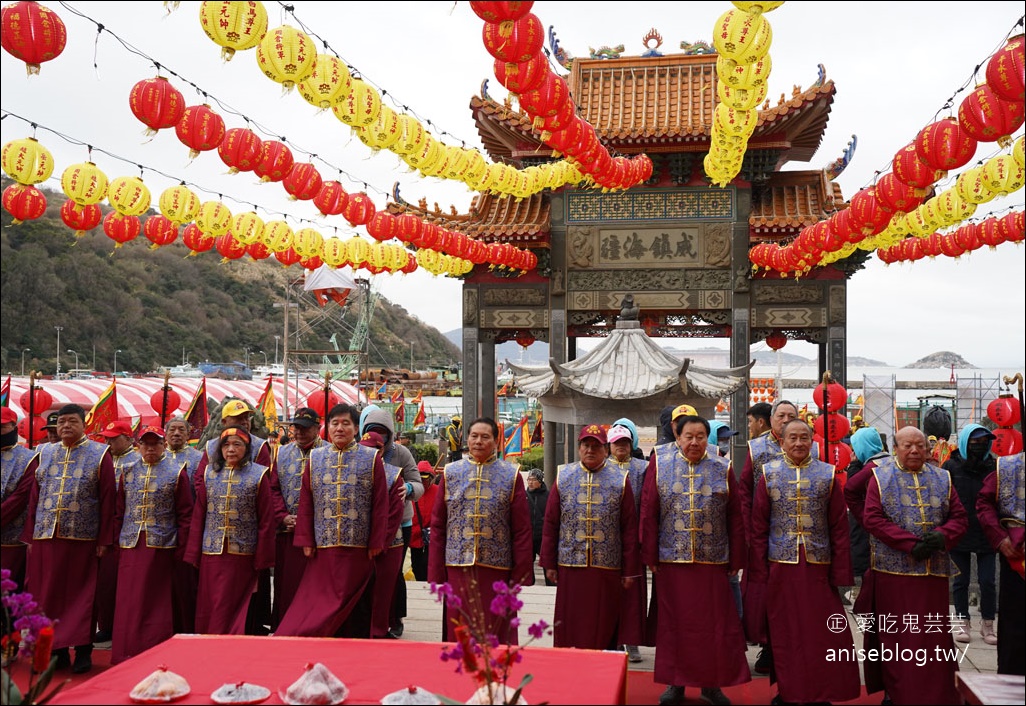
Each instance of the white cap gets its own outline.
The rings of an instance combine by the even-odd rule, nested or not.
[[[625,438],[633,442],[633,437],[630,431],[627,427],[617,425],[610,428],[607,434],[608,443],[612,443],[618,440]]]

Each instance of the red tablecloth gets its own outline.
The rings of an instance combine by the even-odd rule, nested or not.
[[[140,655],[114,667],[76,687],[60,693],[51,703],[58,704],[128,704],[131,688],[161,665],[186,678],[192,693],[175,704],[210,704],[210,693],[225,683],[243,681],[263,685],[274,692],[265,704],[281,703],[276,692],[300,677],[307,662],[322,662],[351,689],[346,704],[376,704],[386,694],[413,684],[460,701],[466,701],[477,687],[468,675],[454,673],[454,663],[439,661],[442,644],[394,640],[371,640],[265,637],[178,635]],[[533,680],[523,691],[527,703],[578,704],[626,704],[627,656],[619,653],[528,646],[520,663],[514,666],[510,685],[518,685],[523,674],[533,674]]]

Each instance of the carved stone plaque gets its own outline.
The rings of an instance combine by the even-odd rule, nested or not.
[[[549,328],[549,309],[520,309],[506,308],[504,309],[482,309],[480,326],[484,329],[501,328],[511,328],[515,329],[530,328]]]
[[[533,306],[542,307],[548,304],[544,290],[532,288],[503,288],[482,288],[483,306]]]
[[[806,304],[821,303],[823,299],[822,287],[814,285],[798,285],[785,282],[774,284],[759,282],[753,286],[753,299],[756,304],[780,303],[785,304]]]
[[[825,307],[766,307],[753,311],[752,326],[763,328],[767,327],[776,328],[805,328],[826,326],[827,317]]]
[[[476,326],[478,318],[478,290],[475,288],[464,287],[463,298],[463,320],[465,326]]]
[[[701,267],[699,228],[695,225],[690,227],[646,229],[632,228],[601,229],[598,233],[598,255],[597,265],[603,267],[650,267],[654,266]]]

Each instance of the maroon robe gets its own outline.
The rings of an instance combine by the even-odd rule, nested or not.
[[[922,650],[931,659],[922,665],[913,660],[902,660],[894,656],[880,661],[867,659],[864,663],[865,680],[868,692],[884,689],[894,704],[961,704],[961,699],[955,687],[955,674],[958,670],[958,659],[936,659],[937,649],[943,654],[953,654],[954,644],[951,633],[949,578],[944,576],[920,576],[892,574],[870,569],[873,574],[871,604],[877,630],[864,633],[865,648],[876,647],[893,655],[898,650]],[[864,524],[867,531],[895,550],[909,553],[920,538],[905,530],[888,518],[881,503],[880,491],[876,476],[871,476],[868,481],[865,503]],[[956,544],[968,526],[967,514],[953,488],[949,495],[949,510],[947,520],[935,529],[945,535],[947,551]],[[918,632],[904,631],[901,623],[906,615],[916,616],[922,629]],[[882,615],[900,621],[896,631],[880,630]],[[940,616],[940,630],[927,633],[927,626],[939,622],[927,620],[931,616]]]
[[[766,585],[768,628],[774,650],[773,677],[777,683],[780,700],[786,703],[802,703],[846,701],[858,698],[861,691],[859,666],[850,629],[835,632],[826,628],[832,616],[846,614],[836,587],[853,585],[847,509],[840,486],[835,482],[831,486],[826,522],[822,523],[829,533],[830,564],[808,563],[805,546],[799,546],[799,560],[796,565],[769,559],[769,539],[771,531],[771,502],[764,476],[758,480],[753,506],[750,581]]]
[[[539,564],[545,569],[557,569],[558,576],[554,616],[553,646],[602,650],[613,649],[622,644],[640,644],[640,623],[631,631],[622,631],[620,619],[626,594],[622,585],[622,578],[632,577],[636,581],[642,580],[639,548],[636,539],[638,533],[634,499],[630,484],[626,482],[620,506],[619,521],[622,543],[622,562],[620,571],[604,568],[559,566],[558,549],[561,514],[561,504],[558,482],[550,490],[546,508]]]
[[[198,473],[195,479],[196,500],[194,504],[185,557],[185,561],[199,568],[199,578],[195,619],[195,631],[201,634],[245,634],[247,615],[252,594],[256,590],[259,571],[274,566],[274,537],[278,519],[269,473],[264,473],[257,488],[258,541],[255,553],[251,555],[231,554],[225,551],[220,554],[205,554],[202,550],[207,508],[207,494],[204,474]]]
[[[665,684],[706,688],[718,688],[750,682],[751,676],[746,655],[745,637],[728,575],[745,567],[747,554],[739,494],[734,486],[731,470],[729,474],[726,512],[729,543],[729,564],[679,563],[658,562],[660,521],[671,521],[675,518],[662,518],[657,483],[656,458],[653,454],[646,471],[641,502],[641,538],[643,563],[653,570],[653,582],[658,584],[658,591],[652,590],[658,606],[654,681]]]
[[[390,542],[387,533],[391,511],[388,487],[381,455],[377,453],[374,460],[371,507],[367,509],[369,526],[368,547],[317,547],[314,526],[314,502],[310,479],[311,469],[309,462],[303,473],[300,500],[297,515],[294,543],[299,547],[316,547],[315,552],[310,558],[293,601],[277,628],[276,636],[334,637],[357,604],[373,575],[373,559],[368,555],[371,549],[385,550]]]
[[[374,558],[373,563],[374,567],[372,584],[370,634],[370,638],[386,638],[390,627],[390,614],[404,559],[404,548],[399,530],[405,506],[405,482],[401,468],[390,466],[397,474],[389,491],[389,513],[386,536],[393,539],[389,548]],[[398,535],[399,545],[394,544]]]
[[[451,566],[446,564],[446,551],[449,509],[446,500],[444,475],[438,482],[438,494],[432,513],[430,525],[431,549],[428,555],[428,580],[436,584],[449,583],[455,594],[462,602],[462,610],[482,621],[486,633],[495,634],[501,643],[518,644],[518,628],[510,626],[507,619],[492,614],[489,608],[496,595],[493,584],[498,581],[533,586],[533,532],[528,501],[522,478],[518,472],[515,480],[510,513],[510,528],[512,565],[510,569],[493,568],[477,564],[470,566]],[[447,607],[443,605],[443,640],[455,642],[454,623]],[[510,618],[517,616],[514,611]]]
[[[55,630],[53,649],[92,644],[94,633],[94,612],[99,562],[97,556],[99,547],[109,551],[114,541],[114,520],[116,501],[116,486],[113,461],[108,451],[102,457],[99,468],[99,532],[96,540],[60,539],[33,539],[37,507],[40,503],[39,486],[34,480],[39,461],[38,455],[27,465],[25,473],[30,479],[28,509],[22,540],[31,545],[27,560],[26,587],[49,618],[60,621],[59,629]]]
[[[174,615],[173,582],[176,560],[184,555],[190,527],[193,501],[187,470],[184,466],[178,477],[174,493],[177,532],[176,547],[162,548],[147,546],[145,530],[140,532],[136,545],[130,548],[120,547],[119,556],[116,611],[113,623],[111,664],[117,664],[146,650],[171,637],[174,633]],[[119,483],[115,536],[120,537],[126,510],[126,490],[122,479]]]
[[[768,643],[766,612],[766,583],[752,583],[747,569],[742,575],[741,585],[743,609],[743,626],[747,642],[764,645]],[[746,546],[751,548],[752,528],[752,512],[755,490],[754,465],[750,448],[746,452],[745,462],[740,477],[739,490],[740,502]],[[751,564],[752,557],[748,559]]]

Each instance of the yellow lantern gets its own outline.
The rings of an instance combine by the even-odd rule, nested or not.
[[[483,176],[487,168],[488,164],[484,157],[476,150],[469,150],[467,156],[466,167],[460,179],[473,189],[478,188],[474,186]]]
[[[200,20],[203,30],[214,43],[222,47],[222,60],[229,61],[236,52],[256,47],[267,32],[268,20],[266,11],[261,2],[241,2],[223,1],[221,2],[201,2]]]
[[[193,221],[199,210],[200,202],[196,194],[183,184],[164,189],[157,203],[162,214],[177,226]]]
[[[403,133],[394,150],[394,152],[400,155],[406,155],[414,152],[420,149],[423,144],[430,136],[419,121],[412,117],[404,114],[400,119],[403,124]]]
[[[497,168],[498,175],[491,189],[494,193],[503,194],[507,194],[511,193],[511,189],[517,177],[517,170],[504,164],[492,165]]]
[[[976,167],[967,170],[958,176],[956,183],[956,188],[961,198],[968,203],[981,204],[989,201],[995,198],[996,194],[986,186],[983,176],[983,167]]]
[[[284,25],[266,33],[257,46],[257,62],[262,72],[268,77],[282,85],[284,91],[289,91],[298,83],[303,81],[310,76],[314,68],[316,52],[313,40],[300,30]]]
[[[263,233],[264,225],[263,221],[255,212],[251,211],[237,214],[231,219],[231,231],[236,241],[244,245],[249,245],[260,241]]]
[[[744,64],[722,55],[717,58],[716,68],[718,81],[739,89],[754,89],[763,86],[767,86],[772,64],[771,58],[769,54],[752,63]]]
[[[66,196],[79,206],[86,206],[99,203],[106,195],[109,184],[107,176],[92,162],[72,164],[64,170],[61,180],[62,189]]]
[[[977,208],[976,204],[964,201],[958,194],[955,187],[944,191],[936,197],[936,208],[941,220],[942,227],[959,223],[971,217]]]
[[[305,258],[322,255],[323,250],[323,236],[317,231],[311,228],[304,228],[295,232],[292,247],[301,258]]]
[[[1024,181],[1024,168],[1017,163],[1011,154],[999,155],[988,160],[982,167],[982,179],[985,186],[997,196],[1007,195],[1023,187]]]
[[[1026,140],[1026,136],[1020,136],[1015,142],[1013,146],[1012,155],[1017,165],[1021,168],[1025,167],[1026,157],[1024,143]]]
[[[420,165],[420,170],[425,176],[434,177],[438,177],[442,176],[452,158],[452,147],[438,141],[437,157],[434,159],[427,159]]]
[[[385,253],[380,242],[374,241],[376,242],[370,244],[368,250],[366,257],[366,263],[376,268],[380,268],[384,266],[385,260]]]
[[[272,252],[283,252],[287,250],[292,246],[294,234],[292,228],[283,219],[265,222],[261,238],[261,242]]]
[[[772,0],[768,1],[761,1],[754,2],[740,1],[733,1],[732,4],[740,10],[754,14],[768,13],[784,4],[783,0],[776,1]]]
[[[362,238],[357,236],[354,236],[346,241],[348,253],[353,267],[357,267],[361,266],[367,262],[370,250],[370,244]]]
[[[443,146],[429,134],[426,134],[424,139],[419,149],[404,156],[403,159],[409,166],[415,169],[420,169],[427,165],[429,166],[437,162],[440,157]]]
[[[149,209],[151,201],[151,195],[148,189],[141,179],[136,177],[117,177],[109,184],[107,196],[108,201],[113,208],[123,216],[138,216],[144,213]]]
[[[348,261],[348,249],[344,240],[334,237],[324,238],[323,247],[322,259],[329,267],[336,268],[344,266]]]
[[[746,139],[752,135],[758,123],[758,114],[755,110],[744,111],[736,110],[722,103],[716,107],[714,114],[713,129],[719,131],[728,136],[741,137]]]
[[[310,104],[323,110],[328,109],[344,100],[351,90],[352,78],[345,63],[333,55],[327,54],[317,54],[315,58],[315,65],[310,75],[298,84],[299,91],[303,98]]]
[[[733,9],[720,16],[715,23],[713,31],[713,44],[719,54],[742,64],[753,63],[762,58],[768,53],[772,39],[772,31],[769,22],[760,14],[755,14]]]
[[[54,166],[54,161],[50,152],[34,138],[23,138],[8,142],[2,148],[2,162],[3,170],[17,183],[28,186],[44,181],[51,176]]]
[[[398,141],[401,136],[399,125],[399,116],[392,110],[386,106],[381,106],[378,117],[373,124],[363,128],[353,128],[358,138],[366,145],[374,150],[389,149]]]
[[[733,87],[720,80],[717,85],[717,93],[721,102],[738,111],[751,111],[755,109],[765,100],[769,86],[765,82],[761,86],[750,88]]]
[[[341,101],[331,108],[338,119],[351,127],[366,127],[374,123],[378,116],[381,109],[381,103],[379,94],[374,88],[361,79],[353,78],[351,82],[351,89],[348,95]]]
[[[228,232],[232,221],[232,214],[228,207],[218,201],[208,201],[201,204],[195,220],[196,224],[204,234],[217,238]]]
[[[453,146],[449,148],[449,158],[443,170],[442,175],[444,178],[452,180],[461,180],[469,165],[471,155],[474,154],[473,150]]]

